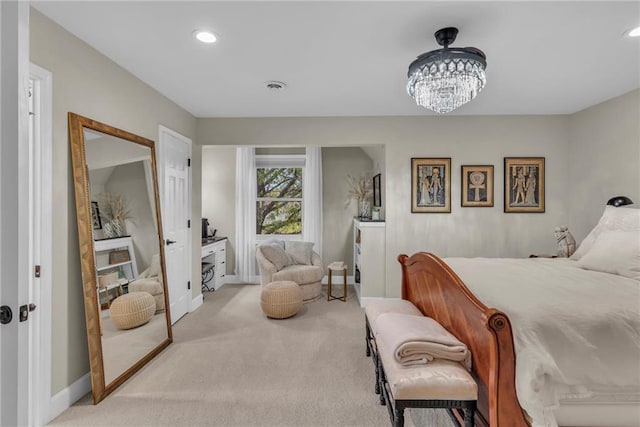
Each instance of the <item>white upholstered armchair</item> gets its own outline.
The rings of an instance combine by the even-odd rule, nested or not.
[[[150,294],[154,297],[156,305],[156,312],[164,311],[165,307],[164,292],[162,281],[161,267],[159,260],[159,255],[155,254],[152,258],[151,265],[146,270],[139,274],[137,279],[129,283],[128,288],[128,292],[146,292]]]
[[[321,281],[324,274],[322,259],[319,254],[312,250],[313,243],[307,242],[289,241],[285,242],[279,241],[270,241],[256,248],[256,257],[263,286],[273,281],[292,281],[301,286],[303,302],[317,299],[321,293]]]

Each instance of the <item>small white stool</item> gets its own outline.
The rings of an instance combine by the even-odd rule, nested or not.
[[[328,285],[327,300],[330,301],[336,299],[345,302],[347,301],[347,265],[342,264],[338,265],[331,263],[328,267]],[[342,297],[332,295],[332,271],[342,271],[343,275],[343,293]]]

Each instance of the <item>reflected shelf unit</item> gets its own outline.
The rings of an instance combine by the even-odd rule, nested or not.
[[[121,276],[131,281],[138,277],[138,272],[133,244],[131,236],[125,236],[123,237],[98,240],[94,241],[96,269],[99,275],[100,273],[118,270],[122,272]],[[114,251],[128,250],[129,260],[118,262],[110,262],[110,254]]]

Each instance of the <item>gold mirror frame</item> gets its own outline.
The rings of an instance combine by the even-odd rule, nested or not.
[[[173,341],[170,315],[164,251],[164,241],[162,232],[155,148],[155,142],[139,136],[97,121],[69,112],[68,117],[77,220],[86,322],[93,400],[94,404],[98,403],[152,359]],[[100,321],[101,315],[98,302],[94,242],[93,238],[88,169],[86,161],[86,151],[84,133],[85,128],[148,147],[150,151],[155,201],[155,209],[158,227],[158,243],[165,304],[165,314],[167,329],[167,338],[109,383],[105,385],[105,376]]]

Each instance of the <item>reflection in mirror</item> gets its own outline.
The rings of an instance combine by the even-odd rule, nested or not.
[[[76,202],[81,253],[93,393],[94,403],[99,401],[171,342],[172,337],[168,311],[163,249],[153,142],[92,120],[70,113],[69,119],[76,191]]]

